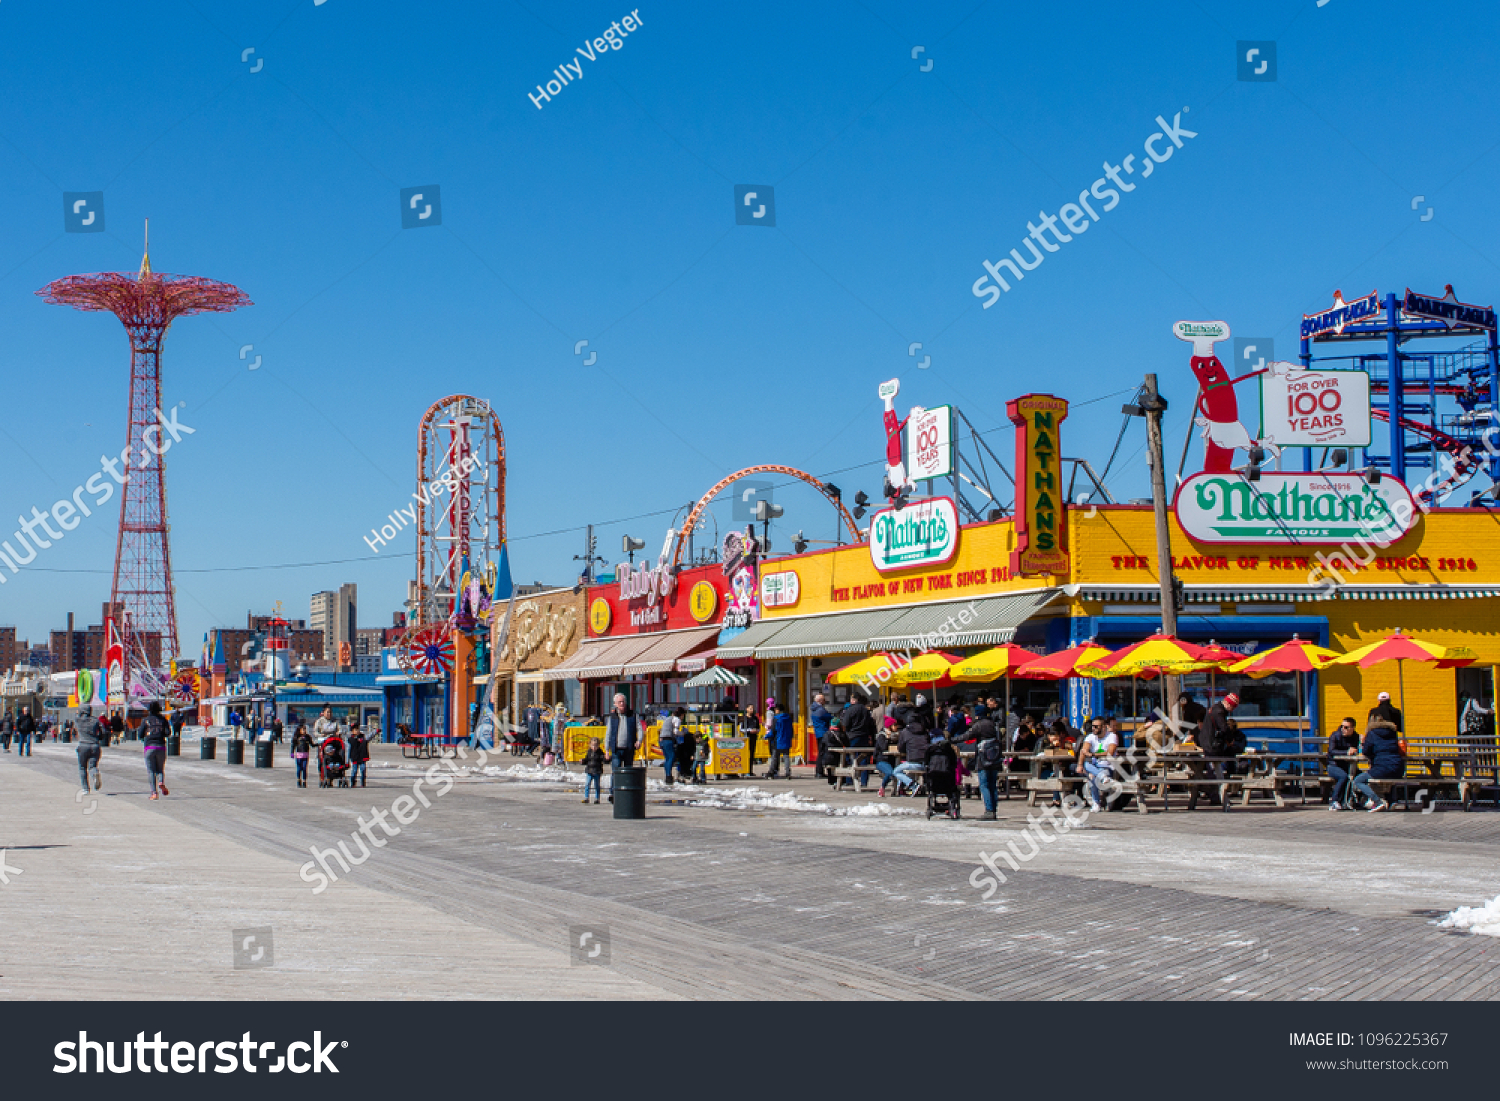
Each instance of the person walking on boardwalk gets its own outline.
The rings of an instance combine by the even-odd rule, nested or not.
[[[16,721],[17,745],[17,756],[30,756],[32,742],[36,732],[36,723],[30,712],[29,707],[23,706]]]
[[[312,740],[304,723],[298,723],[293,736],[291,746],[292,757],[296,767],[296,776],[297,786],[306,788],[308,763],[312,747]]]
[[[102,755],[102,748],[110,741],[110,731],[104,717],[93,718],[91,707],[86,706],[80,709],[78,719],[78,744],[76,749],[81,787],[85,791],[89,790],[91,777],[94,790],[99,790],[102,785],[99,766]]]
[[[159,795],[168,795],[164,774],[167,738],[170,728],[161,713],[160,701],[151,701],[148,707],[148,713],[141,726],[144,755],[151,787],[150,799],[155,800]]]

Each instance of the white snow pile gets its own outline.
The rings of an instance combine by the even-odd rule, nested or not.
[[[1476,934],[1492,936],[1500,936],[1500,895],[1479,907],[1460,906],[1437,923],[1438,927],[1464,930]]]
[[[548,766],[518,764],[505,768],[492,765],[484,766],[483,775],[525,782],[556,783],[581,783],[584,774],[578,771],[569,771],[557,765]]]
[[[834,807],[791,792],[772,793],[756,787],[750,787],[689,789],[688,794],[702,793],[702,797],[689,798],[686,803],[691,806],[740,810],[784,810],[833,816],[862,817],[882,817],[918,814],[914,809],[898,809],[884,803],[873,803],[844,807]]]

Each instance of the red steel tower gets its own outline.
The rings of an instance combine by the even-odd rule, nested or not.
[[[149,264],[149,240],[139,273],[105,273],[72,276],[52,282],[36,293],[50,303],[71,305],[80,310],[112,312],[123,322],[130,340],[132,361],[128,413],[127,446],[121,457],[129,476],[122,488],[120,518],[110,600],[112,606],[124,605],[125,622],[122,626],[128,665],[142,653],[138,637],[158,631],[164,660],[178,653],[175,593],[171,571],[164,460],[163,426],[171,420],[162,410],[161,349],[167,331],[175,318],[202,312],[229,312],[252,303],[242,291],[231,285],[203,278],[154,273]]]

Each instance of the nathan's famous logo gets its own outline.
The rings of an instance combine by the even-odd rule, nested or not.
[[[1308,536],[1327,537],[1383,536],[1402,533],[1409,527],[1414,511],[1401,495],[1393,502],[1362,479],[1287,480],[1265,491],[1244,480],[1232,477],[1199,475],[1183,486],[1184,494],[1191,488],[1191,503],[1196,513],[1185,527],[1195,527],[1191,520],[1206,522],[1213,532],[1224,538]]]
[[[881,513],[875,522],[874,536],[888,563],[923,561],[946,549],[951,535],[949,523],[941,511],[934,510],[930,513],[914,508]]]

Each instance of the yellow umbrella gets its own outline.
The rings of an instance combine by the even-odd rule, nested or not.
[[[890,683],[894,686],[908,686],[914,684],[936,684],[951,673],[954,668],[963,660],[961,655],[946,653],[939,651],[932,651],[920,655],[892,675]]]
[[[1404,664],[1407,659],[1433,665],[1438,668],[1454,668],[1471,664],[1479,657],[1475,651],[1466,647],[1448,647],[1406,636],[1399,630],[1393,635],[1333,659],[1329,664],[1348,664],[1368,668],[1385,661],[1394,660],[1398,662],[1398,680],[1403,721],[1405,717],[1404,684]]]
[[[1296,674],[1299,706],[1303,703],[1303,678],[1305,673],[1315,671],[1341,657],[1337,652],[1321,647],[1295,636],[1290,641],[1239,661],[1229,666],[1228,672],[1243,673],[1258,678],[1279,672],[1292,672]],[[1305,704],[1299,717],[1298,740],[1299,753],[1304,747],[1302,720],[1306,711]]]
[[[878,679],[881,670],[893,674],[903,668],[904,662],[896,655],[881,653],[859,660],[828,675],[826,683],[842,685],[856,685],[873,677]],[[885,681],[890,679],[888,674]]]
[[[1000,720],[1002,728],[1006,725],[1005,715],[1011,710],[1010,681],[1022,664],[1036,659],[1040,655],[1013,644],[1003,644],[964,659],[953,667],[950,674],[955,681],[974,681],[989,682],[1000,676],[1004,676],[1004,712]]]

